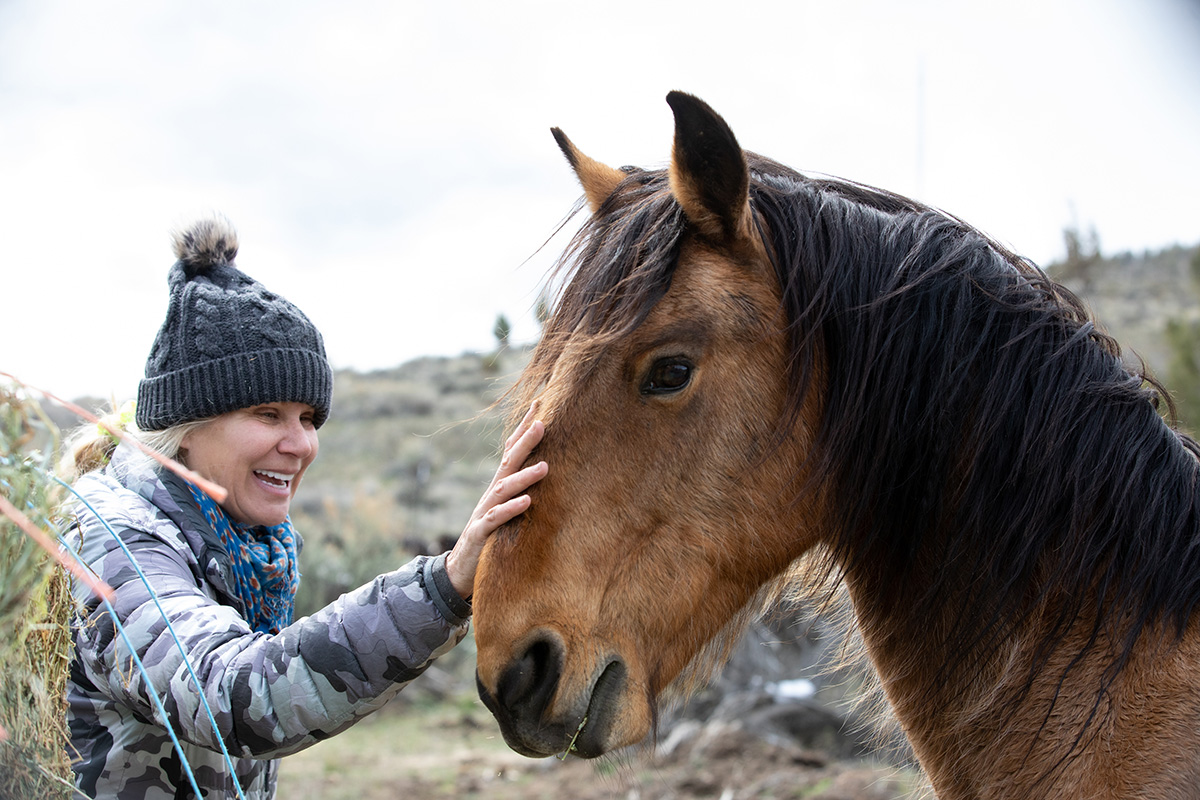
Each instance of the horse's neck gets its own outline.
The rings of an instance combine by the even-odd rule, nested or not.
[[[1053,608],[1042,608],[1012,629],[991,656],[960,671],[938,672],[947,655],[938,633],[953,629],[955,607],[947,603],[941,618],[914,619],[894,597],[879,603],[877,594],[850,578],[846,579],[867,650],[894,711],[941,800],[965,798],[1036,797],[1052,798],[1191,797],[1168,786],[1162,775],[1186,776],[1193,792],[1200,773],[1190,734],[1200,716],[1200,688],[1193,676],[1200,659],[1200,632],[1195,625],[1177,648],[1172,638],[1147,636],[1097,704],[1115,650],[1106,634],[1082,658],[1078,657],[1092,633],[1091,621],[1081,618],[1037,671],[1031,686],[1028,681],[1041,634],[1041,619],[1054,619]]]

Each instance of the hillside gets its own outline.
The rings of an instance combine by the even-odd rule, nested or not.
[[[1128,253],[1102,258],[1094,255],[1084,257],[1079,264],[1061,263],[1049,265],[1047,271],[1086,301],[1100,324],[1129,350],[1146,360],[1157,375],[1165,379],[1172,354],[1167,344],[1166,330],[1169,320],[1200,321],[1200,247],[1177,247],[1136,255]]]

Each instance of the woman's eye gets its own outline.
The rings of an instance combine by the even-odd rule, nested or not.
[[[681,390],[689,383],[694,366],[685,359],[674,357],[659,360],[654,364],[643,382],[641,389],[642,394],[665,394]]]

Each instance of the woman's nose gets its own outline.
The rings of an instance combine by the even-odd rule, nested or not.
[[[316,450],[316,431],[299,420],[288,423],[284,434],[279,443],[278,448],[281,452],[302,458],[306,458]]]

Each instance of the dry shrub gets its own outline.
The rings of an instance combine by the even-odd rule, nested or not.
[[[69,580],[56,563],[7,517],[0,515],[0,800],[16,800],[70,797],[71,784],[66,717],[65,689],[70,653],[68,625],[71,602]],[[44,530],[54,530],[58,495],[47,477],[57,433],[30,398],[0,383],[0,493]]]

